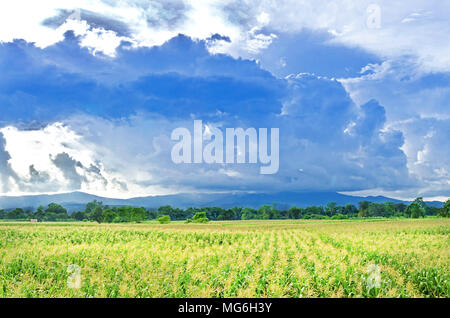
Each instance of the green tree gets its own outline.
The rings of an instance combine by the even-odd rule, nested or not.
[[[258,211],[258,216],[262,219],[269,219],[273,218],[273,216],[272,207],[269,205],[264,205],[260,207]]]
[[[34,214],[34,218],[35,218],[39,221],[43,220],[43,219],[45,215],[45,210],[43,206],[41,204],[37,209],[35,213]]]
[[[6,216],[7,219],[25,219],[27,217],[24,210],[21,208],[17,208],[7,213]]]
[[[443,207],[444,208],[441,208],[439,213],[438,215],[442,217],[450,217],[450,199],[446,201]]]
[[[103,210],[103,222],[108,223],[112,223],[116,217],[117,216],[116,212],[112,209],[111,208],[107,208]]]
[[[358,214],[358,210],[355,205],[351,204],[347,204],[344,208],[343,210],[343,214],[350,216],[356,216]]]
[[[137,208],[132,208],[131,213],[131,217],[130,221],[139,223],[146,219],[147,214],[147,210],[145,208],[141,207]]]
[[[231,220],[235,217],[235,213],[233,209],[228,209],[226,210],[222,210],[217,219],[220,220]]]
[[[326,207],[325,210],[326,214],[329,216],[331,216],[337,213],[337,206],[336,202],[329,202]]]
[[[78,221],[82,221],[88,219],[88,218],[85,212],[83,211],[76,211],[78,212],[73,212],[71,215],[72,218]]]
[[[383,204],[384,207],[382,215],[384,217],[392,217],[395,213],[396,212],[395,205],[391,202],[386,202],[384,203]]]
[[[59,215],[59,214],[51,212],[46,212],[43,218],[43,221],[57,221],[59,218],[60,220]]]
[[[172,213],[173,209],[170,205],[165,205],[167,206],[161,206],[158,208],[158,212],[161,214],[166,213],[166,215],[170,215],[168,214]]]
[[[103,215],[103,210],[101,206],[97,206],[91,211],[90,218],[90,219],[97,222],[98,223],[102,223],[103,221],[104,216]]]
[[[148,210],[147,213],[147,219],[156,219],[157,215],[158,214],[156,209],[152,208]]]
[[[241,219],[244,220],[246,220],[255,219],[257,215],[257,211],[255,209],[249,208],[246,208],[242,209]]]
[[[303,211],[302,209],[295,206],[292,206],[288,211],[288,218],[297,219],[298,219],[302,218]]]
[[[215,220],[218,219],[219,215],[223,213],[223,209],[219,207],[205,207],[201,209],[201,212],[205,212],[206,213],[206,217],[209,219]]]
[[[367,216],[372,217],[379,217],[383,215],[384,213],[384,204],[374,203],[371,202],[368,207],[367,212]]]
[[[424,217],[425,213],[426,205],[422,197],[418,197],[407,207],[405,212],[409,217],[414,218]]]
[[[280,219],[282,218],[282,214],[280,210],[278,208],[277,210],[277,205],[276,203],[272,203],[271,214],[271,219]]]
[[[393,215],[400,216],[405,214],[405,211],[407,207],[408,206],[403,203],[396,203],[395,205],[394,203],[395,210],[395,214]]]
[[[85,211],[84,211],[88,216],[93,212],[95,208],[99,206],[99,207],[103,207],[103,203],[100,201],[95,200],[86,204]]]
[[[428,216],[434,216],[439,215],[439,214],[442,209],[436,207],[430,206],[426,206],[425,211],[425,215]]]
[[[368,209],[371,202],[367,201],[361,201],[358,203],[359,207],[358,217],[367,217],[368,215]]]
[[[45,215],[50,214],[54,214],[57,220],[58,219],[66,219],[69,217],[66,209],[62,206],[58,204],[54,203],[50,203],[45,211]]]
[[[240,220],[242,215],[242,208],[240,207],[233,207],[232,210],[234,214],[234,219]]]
[[[409,213],[411,218],[417,218],[422,217],[424,216],[424,212],[423,208],[421,208],[417,203],[413,203],[408,207],[409,209]]]
[[[323,215],[325,213],[323,207],[321,206],[309,206],[305,208],[304,211],[305,216],[308,215]]]
[[[121,206],[117,209],[116,216],[114,219],[114,222],[129,222],[131,219],[131,207],[127,206]]]

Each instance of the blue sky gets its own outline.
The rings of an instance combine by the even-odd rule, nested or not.
[[[38,4],[18,1],[0,4],[0,185],[0,194],[10,194],[67,192],[78,190],[110,197],[126,197],[183,192],[277,191],[335,191],[365,195],[384,195],[404,199],[420,196],[444,200],[450,196],[450,147],[445,147],[450,137],[450,45],[448,39],[450,5],[439,1],[410,1],[406,7],[387,1],[279,1],[276,5],[271,1],[49,1]],[[170,132],[177,127],[191,128],[195,119],[201,119],[209,127],[280,127],[280,169],[275,175],[259,175],[259,166],[246,164],[174,164],[170,158],[171,147]]]

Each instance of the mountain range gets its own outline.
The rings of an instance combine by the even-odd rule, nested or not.
[[[69,212],[84,210],[86,203],[95,200],[103,202],[104,205],[117,206],[125,205],[138,206],[148,208],[157,208],[164,205],[169,205],[179,208],[213,206],[218,206],[224,208],[230,208],[235,206],[257,208],[264,204],[271,204],[276,203],[279,209],[283,209],[295,205],[299,207],[304,207],[314,205],[325,205],[329,202],[335,202],[339,205],[352,204],[356,205],[363,200],[379,203],[390,201],[396,203],[402,203],[409,204],[410,202],[390,198],[382,196],[370,196],[366,197],[345,195],[335,192],[295,192],[261,193],[238,192],[232,193],[218,193],[198,194],[186,193],[166,195],[138,197],[126,199],[107,198],[93,195],[82,192],[71,192],[69,193],[15,196],[0,196],[0,209],[27,208],[35,208],[40,205],[45,206],[53,202],[63,205]],[[440,207],[444,204],[439,201],[430,201],[426,203],[431,206]]]

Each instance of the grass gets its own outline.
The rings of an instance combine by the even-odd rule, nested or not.
[[[405,219],[350,220],[334,221],[328,220],[228,221],[197,224],[178,222],[162,225],[152,222],[140,224],[48,223],[0,222],[0,297],[450,297],[449,284],[450,219],[429,218],[418,220]],[[79,285],[73,283],[79,277]]]

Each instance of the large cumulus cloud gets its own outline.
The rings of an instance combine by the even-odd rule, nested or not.
[[[448,172],[449,158],[444,140],[449,138],[448,128],[450,116],[449,100],[450,96],[450,73],[443,72],[424,73],[421,65],[409,56],[397,61],[385,61],[381,63],[370,64],[364,68],[359,76],[340,80],[352,98],[358,103],[364,103],[371,99],[375,98],[382,103],[386,111],[387,122],[385,126],[390,129],[402,131],[405,142],[401,148],[406,155],[408,171],[417,179],[416,187],[410,189],[401,189],[394,194],[409,198],[413,197],[418,194],[442,199],[450,193]]]
[[[18,175],[16,180],[9,178],[20,191],[43,191],[46,183],[51,190],[82,190],[100,194],[127,196],[185,191],[282,191],[318,190],[349,191],[378,187],[390,189],[410,186],[414,180],[408,174],[405,155],[402,151],[403,137],[402,132],[386,127],[385,109],[377,101],[356,105],[338,80],[308,74],[300,74],[281,79],[262,69],[256,61],[237,59],[222,54],[210,55],[206,42],[179,35],[161,46],[149,48],[132,48],[123,42],[115,58],[93,55],[79,44],[79,38],[72,33],[66,33],[66,40],[43,49],[22,41],[0,45],[0,53],[4,58],[0,68],[9,80],[0,80],[0,106],[2,110],[5,141],[2,148],[2,171]],[[280,169],[276,175],[260,175],[258,165],[242,164],[174,164],[170,158],[171,147],[170,132],[177,127],[191,128],[194,119],[201,119],[209,128],[244,127],[280,128]],[[34,149],[37,155],[26,155]]]

